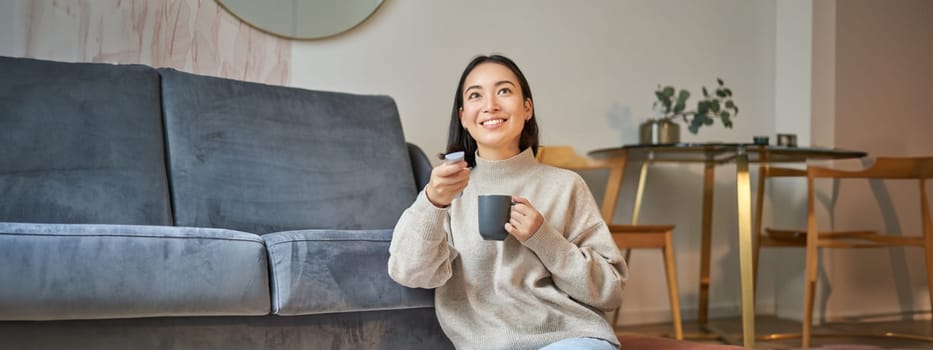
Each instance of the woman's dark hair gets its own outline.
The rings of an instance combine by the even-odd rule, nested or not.
[[[529,84],[522,72],[512,60],[503,56],[494,54],[487,56],[478,56],[471,60],[464,70],[458,83],[452,108],[447,149],[446,152],[465,151],[465,159],[470,167],[476,167],[475,153],[477,149],[476,141],[460,123],[459,111],[463,104],[463,85],[468,74],[477,66],[483,63],[495,63],[507,67],[516,75],[521,89],[523,100],[533,100]],[[531,118],[526,121],[519,139],[519,149],[523,151],[530,147],[536,155],[539,142],[538,127],[533,108]]]

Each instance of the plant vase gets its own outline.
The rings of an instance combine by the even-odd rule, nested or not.
[[[639,126],[639,144],[672,144],[680,142],[680,126],[676,123],[668,119],[649,119]]]

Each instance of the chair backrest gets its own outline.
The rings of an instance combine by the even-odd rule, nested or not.
[[[807,173],[809,185],[808,195],[813,197],[813,181],[817,178],[832,178],[836,179],[845,178],[878,179],[918,179],[921,209],[922,227],[925,236],[933,235],[933,220],[930,216],[930,205],[926,194],[925,181],[933,176],[933,155],[923,157],[878,157],[870,167],[860,170],[851,171],[812,166],[807,167]],[[811,218],[813,209],[809,208]]]
[[[866,169],[853,171],[833,169],[824,167],[812,166],[808,167],[808,176],[816,178],[826,177],[841,178],[893,179],[925,179],[933,177],[933,157],[878,157],[872,165]]]
[[[626,161],[625,157],[608,159],[596,159],[589,157],[579,155],[571,146],[539,146],[536,157],[538,161],[544,164],[575,171],[600,170],[606,170],[609,172],[601,205],[601,214],[604,220],[609,224],[611,224],[617,205],[621,186],[623,178]]]
[[[866,168],[857,170],[845,170],[819,166],[809,166],[805,169],[798,169],[778,167],[772,167],[765,164],[760,167],[755,217],[755,232],[762,234],[762,222],[763,200],[767,179],[777,177],[796,177],[809,178],[811,182],[815,178],[852,179],[903,180],[915,179],[919,181],[921,206],[925,226],[933,226],[929,221],[928,209],[929,205],[925,191],[925,180],[933,176],[933,157],[878,157],[872,165]],[[812,192],[812,183],[807,193]],[[924,228],[925,232],[931,228]]]

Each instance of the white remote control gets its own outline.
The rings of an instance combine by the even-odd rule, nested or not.
[[[455,163],[463,159],[465,155],[465,152],[461,151],[456,151],[458,152],[454,152],[446,154],[444,158],[445,158],[445,162],[446,164],[450,164]],[[462,192],[461,192],[457,194],[455,198],[459,198],[462,196]]]
[[[455,163],[463,159],[465,155],[466,154],[462,151],[456,151],[458,152],[453,152],[445,155],[445,162],[449,164],[450,163]]]

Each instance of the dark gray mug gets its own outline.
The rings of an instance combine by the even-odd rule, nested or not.
[[[484,240],[503,240],[509,235],[504,226],[510,219],[511,213],[512,199],[512,195],[478,195],[478,214],[479,232]]]

